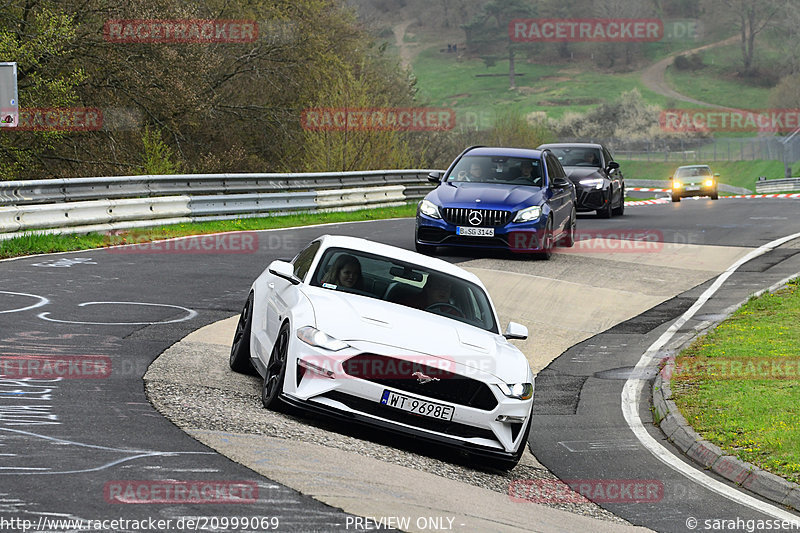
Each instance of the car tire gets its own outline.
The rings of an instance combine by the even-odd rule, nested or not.
[[[486,458],[481,462],[486,466],[496,470],[509,471],[516,467],[528,447],[528,441],[531,428],[532,417],[532,413],[528,418],[527,425],[519,449],[509,458]]]
[[[671,194],[671,201],[674,202],[679,202],[681,201],[681,197],[679,195],[677,196],[673,194],[672,196]]]
[[[548,219],[544,233],[544,240],[543,251],[535,253],[536,257],[541,260],[549,260],[552,256],[553,244],[554,246],[553,237],[553,223],[552,218],[548,218]]]
[[[620,192],[620,202],[618,207],[614,208],[612,212],[614,216],[623,216],[625,208],[625,192],[623,187]]]
[[[252,327],[252,323],[253,301],[254,295],[251,291],[239,317],[231,348],[229,363],[230,368],[236,372],[247,374],[254,374],[255,370],[251,362],[250,343]]]
[[[419,253],[426,255],[434,255],[436,251],[436,246],[430,245],[422,244],[418,242],[415,242],[415,250]]]
[[[573,247],[575,242],[576,220],[577,216],[575,208],[573,208],[570,219],[568,223],[568,227],[564,235],[559,240],[559,246],[566,247]]]
[[[285,322],[280,329],[274,346],[270,355],[262,385],[261,396],[262,403],[265,408],[272,410],[278,410],[283,407],[283,402],[280,397],[285,377],[288,355],[288,347],[290,335],[288,322]]]
[[[613,216],[612,197],[611,193],[609,193],[609,198],[604,207],[597,210],[597,216],[601,218],[610,218]]]
[[[715,192],[710,196],[712,200],[717,200],[719,199],[718,192]]]

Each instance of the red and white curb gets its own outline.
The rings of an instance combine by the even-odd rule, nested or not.
[[[720,196],[721,199],[730,199],[753,198],[800,198],[800,193],[784,193],[780,194],[760,194],[746,195],[724,196]]]
[[[800,199],[800,193],[784,193],[780,194],[759,194],[743,195],[719,196],[719,199],[758,199],[763,198],[794,199]],[[634,201],[625,201],[625,207],[658,204],[671,203],[671,198],[657,198],[657,199]],[[670,189],[637,189],[628,189],[626,190],[653,191],[657,191],[666,192]],[[706,197],[697,196],[682,198],[682,200],[698,200],[707,199]]]
[[[672,201],[667,198],[657,198],[659,199],[644,200],[630,201],[626,201],[625,204],[626,207],[633,206],[670,203]]]

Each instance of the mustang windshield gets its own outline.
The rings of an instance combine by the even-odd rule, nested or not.
[[[488,297],[480,287],[466,280],[417,265],[398,261],[390,258],[353,250],[332,247],[326,251],[310,281],[311,285],[327,289],[352,293],[426,311],[457,320],[494,333],[498,330]]]
[[[455,167],[447,177],[447,182],[473,182],[522,186],[542,187],[542,178],[541,163],[539,159],[493,156],[473,156],[467,155],[459,160]]]

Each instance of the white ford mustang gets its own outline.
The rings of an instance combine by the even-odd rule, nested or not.
[[[241,372],[256,370],[263,379],[262,400],[265,407],[274,408],[284,403],[305,409],[311,409],[454,446],[482,458],[489,465],[509,469],[517,464],[526,446],[533,400],[534,377],[524,355],[506,339],[526,339],[527,327],[511,322],[501,336],[497,314],[484,286],[476,276],[447,262],[406,250],[357,238],[326,235],[313,241],[290,262],[274,261],[254,282],[236,329],[230,357],[231,369]]]

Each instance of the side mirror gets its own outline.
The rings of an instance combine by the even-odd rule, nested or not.
[[[440,171],[433,171],[429,173],[427,177],[428,181],[435,183],[440,184],[443,173]]]
[[[293,265],[290,263],[278,260],[274,260],[268,267],[269,273],[286,280],[295,285],[299,284],[300,280],[294,275],[293,269]]]
[[[620,167],[619,163],[615,161],[610,161],[607,166],[607,168],[611,170],[615,169],[619,169]]]
[[[503,335],[507,339],[515,339],[524,340],[528,338],[528,331],[527,327],[517,323],[510,321]]]
[[[718,173],[714,173],[714,177],[718,177],[721,175]]]
[[[552,182],[553,186],[558,188],[562,188],[569,187],[570,183],[569,179],[563,178],[555,178]]]

